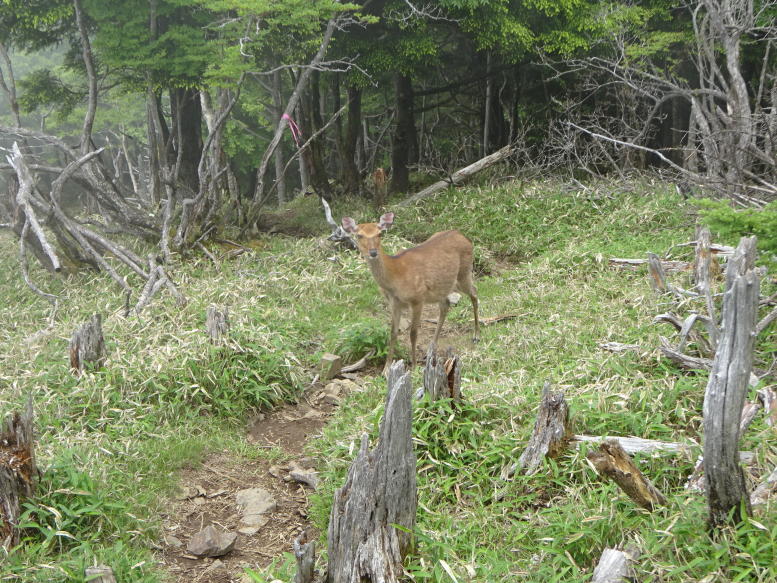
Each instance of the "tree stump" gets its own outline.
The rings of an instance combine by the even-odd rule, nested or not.
[[[624,551],[610,548],[606,548],[603,552],[593,574],[592,583],[621,583],[633,578],[633,570],[630,564],[639,557],[639,552],[634,549],[628,549]]]
[[[308,541],[308,535],[306,530],[297,538],[293,542],[293,549],[295,558],[297,565],[297,570],[295,574],[294,583],[313,583],[315,560],[315,540]]]
[[[209,305],[206,311],[206,330],[210,338],[211,342],[215,343],[223,337],[228,336],[230,325],[227,307],[222,312],[214,305]]]
[[[569,409],[564,397],[563,391],[552,393],[550,382],[546,382],[544,386],[541,400],[533,432],[526,448],[517,462],[513,465],[508,474],[509,477],[522,469],[528,476],[537,471],[545,457],[555,458],[562,453],[567,446],[572,436],[569,418]]]
[[[106,353],[105,345],[101,325],[101,314],[95,313],[90,320],[74,331],[69,346],[71,368],[76,374],[80,374],[88,366],[92,366],[95,368],[99,368],[104,364]]]
[[[589,451],[586,458],[591,462],[600,476],[612,479],[637,505],[651,511],[656,506],[666,504],[666,499],[663,495],[638,469],[616,439],[607,439],[600,446],[599,451]]]
[[[8,416],[3,424],[3,431],[0,435],[0,543],[7,551],[19,544],[19,533],[16,527],[20,511],[20,503],[23,498],[28,498],[33,494],[36,469],[34,455],[34,442],[32,401],[30,397],[23,413],[17,412]]]
[[[671,291],[669,284],[666,281],[666,277],[664,269],[660,260],[654,253],[648,253],[648,265],[649,281],[652,289],[656,292],[662,294]]]
[[[412,438],[411,380],[403,362],[399,360],[390,367],[388,378],[388,393],[383,420],[380,427],[378,444],[371,453],[368,449],[368,435],[362,437],[360,450],[349,471],[345,483],[335,494],[328,529],[328,547],[329,565],[326,579],[327,583],[388,583],[398,581],[403,575],[402,562],[413,545],[412,533],[415,523],[417,503],[416,474],[416,457],[413,451]]]
[[[111,567],[102,565],[98,566],[85,568],[85,576],[89,583],[116,583],[116,579]]]
[[[716,259],[713,256],[711,250],[711,237],[709,229],[705,228],[697,228],[697,241],[694,265],[694,283],[699,293],[705,297],[708,312],[708,316],[713,325],[709,327],[710,335],[710,342],[713,349],[717,347],[717,330],[714,324],[716,317],[711,288],[712,290],[711,281],[714,273],[720,273],[720,269]]]
[[[442,398],[450,398],[456,403],[461,402],[461,378],[460,361],[451,348],[447,350],[444,357],[439,357],[431,344],[427,356],[423,379],[424,393],[428,395],[431,401],[436,401]]]
[[[733,520],[736,524],[743,519],[741,512],[743,500],[746,512],[750,514],[750,501],[747,493],[743,471],[739,464],[738,446],[740,431],[740,421],[751,373],[753,347],[759,296],[759,281],[754,269],[755,255],[755,238],[742,238],[726,269],[726,290],[724,297],[720,335],[705,395],[703,410],[704,426],[704,456],[706,488],[710,513],[709,520],[711,528],[715,529],[727,523],[729,512],[733,510]]]

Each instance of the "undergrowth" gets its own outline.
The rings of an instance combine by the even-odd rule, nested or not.
[[[667,506],[650,514],[637,508],[614,485],[602,482],[585,461],[585,447],[572,449],[532,475],[503,480],[504,471],[518,459],[533,426],[542,387],[547,380],[567,394],[575,432],[700,442],[705,375],[682,372],[659,355],[659,336],[673,333],[652,320],[674,304],[651,292],[644,272],[611,269],[609,257],[645,257],[649,251],[687,260],[693,251],[678,245],[692,240],[697,209],[661,184],[645,180],[621,185],[598,183],[579,190],[560,182],[515,183],[452,190],[397,212],[395,225],[384,239],[388,251],[398,250],[443,229],[458,228],[475,242],[481,316],[514,316],[483,328],[479,345],[461,343],[463,405],[458,408],[418,401],[414,411],[414,441],[418,462],[419,508],[415,532],[418,548],[406,565],[410,580],[428,582],[587,581],[604,547],[632,544],[640,549],[639,581],[771,581],[777,577],[775,512],[770,508],[714,539],[707,537],[704,497],[683,488],[698,449],[685,456],[637,456],[637,463],[670,500]],[[314,198],[306,198],[274,216],[280,232],[319,232],[314,239],[262,236],[245,244],[253,251],[228,259],[216,244],[211,250],[222,258],[217,266],[202,256],[175,265],[176,278],[190,302],[182,308],[164,294],[139,316],[122,317],[123,301],[105,277],[86,274],[54,281],[35,269],[32,276],[61,300],[50,326],[51,307],[28,291],[17,272],[15,241],[0,232],[0,286],[6,299],[0,306],[0,411],[18,408],[32,394],[37,417],[38,460],[43,472],[37,496],[24,506],[22,547],[4,557],[2,573],[7,580],[81,582],[84,565],[110,563],[122,583],[163,581],[150,550],[159,536],[159,514],[175,485],[177,469],[196,464],[215,448],[246,456],[245,419],[254,411],[294,398],[313,376],[321,354],[334,351],[351,361],[373,350],[375,363],[382,364],[387,342],[387,310],[370,274],[357,254],[321,243],[329,232]],[[385,381],[373,376],[347,398],[309,451],[321,461],[321,488],[312,496],[311,519],[325,534],[333,491],[341,485],[363,433],[376,437],[384,405]],[[96,310],[103,314],[108,357],[104,368],[76,377],[67,369],[67,343],[72,330]],[[742,447],[755,452],[752,481],[777,464],[774,431],[759,417],[743,438]],[[207,305],[227,306],[232,327],[229,342],[212,346],[203,330]],[[333,216],[351,215],[359,222],[375,220],[379,213],[360,200],[342,198],[333,202]],[[452,309],[443,334],[468,334],[472,313],[467,300]],[[292,562],[287,555],[267,569],[250,568],[253,580],[289,579]],[[758,343],[762,366],[775,357],[773,326]],[[601,347],[612,341],[635,347],[615,354]],[[704,309],[691,300],[686,309]]]

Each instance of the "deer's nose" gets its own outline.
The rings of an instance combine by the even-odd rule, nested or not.
[[[375,258],[376,258],[378,254],[377,249],[370,249],[369,252],[370,257]]]

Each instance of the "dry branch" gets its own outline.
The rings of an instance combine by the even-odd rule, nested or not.
[[[650,261],[647,259],[609,258],[609,265],[616,268],[634,270],[643,267]],[[685,261],[665,260],[660,260],[661,266],[666,273],[679,272],[688,271],[691,267],[691,263]]]
[[[648,510],[652,510],[659,505],[665,505],[667,501],[663,495],[638,469],[616,439],[608,439],[601,444],[599,451],[592,450],[588,452],[587,459],[592,463],[599,475],[613,480],[637,505]]]
[[[489,167],[511,155],[513,151],[513,146],[509,145],[457,171],[448,179],[437,182],[417,193],[400,202],[397,206],[401,208],[406,207],[422,199],[432,195],[449,187],[450,186],[459,184],[471,176],[484,169]]]
[[[777,489],[777,469],[776,467],[768,477],[760,484],[759,484],[751,494],[750,499],[751,506],[756,506],[765,504],[769,498]]]

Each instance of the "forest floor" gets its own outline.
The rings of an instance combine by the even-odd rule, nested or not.
[[[361,391],[364,376],[380,374],[380,368],[372,367],[359,374],[345,375],[352,383],[335,381],[335,395],[327,383],[315,382],[307,388],[296,403],[282,405],[249,419],[245,439],[250,447],[274,450],[274,455],[266,459],[247,460],[229,450],[209,454],[199,465],[180,471],[179,494],[163,518],[163,544],[158,556],[159,561],[177,583],[252,583],[252,578],[246,574],[246,569],[265,568],[283,559],[283,554],[291,551],[292,541],[306,530],[310,539],[316,540],[319,534],[309,517],[309,486],[291,479],[288,471],[294,468],[316,468],[320,461],[306,455],[306,445],[318,437],[348,388]],[[258,487],[270,493],[278,506],[268,515],[268,522],[253,535],[239,534],[234,549],[222,557],[202,559],[187,553],[186,546],[191,537],[211,523],[227,531],[238,532],[240,518],[235,500],[238,491]],[[470,320],[465,328],[447,321],[438,340],[438,350],[444,353],[449,348],[456,349],[465,344],[472,345]],[[437,306],[425,306],[418,341],[419,366],[424,366],[421,351],[425,351],[436,329]],[[405,351],[409,351],[408,331],[409,322],[404,315],[400,325],[400,343]]]

